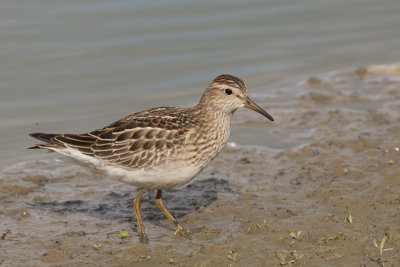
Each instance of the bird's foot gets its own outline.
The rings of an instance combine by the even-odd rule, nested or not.
[[[140,235],[140,240],[142,244],[148,244],[149,242],[149,240],[147,236],[144,232],[141,232]]]
[[[179,234],[178,233],[182,236],[187,237],[185,238],[191,239],[190,234],[189,236],[189,231],[188,231],[184,229],[183,228],[182,226],[178,224],[176,228],[175,235]]]

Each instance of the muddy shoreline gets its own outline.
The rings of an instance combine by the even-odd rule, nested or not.
[[[52,159],[53,155],[43,154],[43,159],[23,162],[2,168],[0,175],[0,199],[3,207],[0,212],[0,250],[0,264],[7,266],[67,266],[76,265],[145,266],[149,265],[206,266],[274,266],[295,264],[303,266],[397,266],[400,261],[400,101],[400,68],[396,66],[372,66],[310,78],[295,86],[296,95],[281,89],[266,97],[255,99],[277,118],[275,124],[259,120],[256,114],[241,112],[236,115],[233,130],[249,127],[265,128],[265,137],[274,140],[285,138],[284,147],[246,146],[231,143],[210,166],[186,187],[165,192],[165,205],[191,233],[191,240],[174,235],[174,230],[154,204],[155,191],[144,194],[143,214],[150,244],[142,245],[138,238],[131,203],[136,189],[113,180],[93,170]],[[381,254],[374,244],[374,238],[379,242],[386,236],[387,240]],[[129,234],[125,237],[120,234],[125,231]]]

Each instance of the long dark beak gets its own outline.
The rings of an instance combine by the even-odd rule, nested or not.
[[[249,98],[247,98],[245,103],[245,107],[253,110],[263,115],[269,119],[269,120],[274,121],[274,118],[270,115],[263,109],[254,102]]]

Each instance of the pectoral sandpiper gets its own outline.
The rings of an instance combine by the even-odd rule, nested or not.
[[[141,197],[145,189],[157,189],[155,204],[176,227],[176,233],[186,236],[188,234],[162,204],[162,190],[181,186],[189,182],[200,172],[220,153],[227,143],[230,133],[230,126],[232,115],[238,108],[245,107],[253,110],[263,115],[272,121],[274,120],[271,116],[248,97],[246,86],[243,81],[235,76],[224,74],[215,78],[204,92],[199,103],[193,107],[186,108],[164,107],[153,108],[132,114],[100,129],[85,134],[58,134],[32,133],[28,135],[45,142],[30,148],[46,148],[77,159],[104,171],[114,178],[141,189],[133,201],[133,206],[137,219],[141,242],[148,242],[141,217]]]

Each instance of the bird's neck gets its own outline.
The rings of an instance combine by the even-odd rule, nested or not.
[[[211,124],[216,124],[212,126],[214,126],[218,127],[229,126],[234,112],[226,112],[222,109],[216,108],[210,105],[204,105],[200,102],[195,108],[199,114],[198,118],[202,120],[207,121]]]
[[[207,137],[209,143],[215,143],[218,148],[216,150],[218,154],[221,151],[227,142],[230,134],[230,126],[233,113],[227,113],[222,110],[213,108],[209,106],[198,106],[197,110],[200,114],[196,117],[200,120],[198,124],[199,127],[198,132],[201,136]]]

